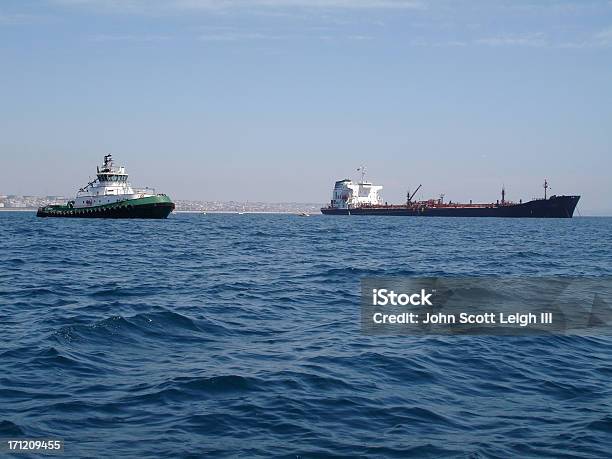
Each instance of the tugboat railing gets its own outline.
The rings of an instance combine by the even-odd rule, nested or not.
[[[151,194],[155,195],[157,193],[156,192],[155,188],[145,187],[143,188],[133,188],[134,193],[137,194]]]

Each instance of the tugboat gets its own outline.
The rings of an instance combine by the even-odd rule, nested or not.
[[[141,218],[164,219],[174,210],[175,205],[166,194],[156,194],[155,190],[150,188],[134,189],[128,181],[128,176],[124,166],[114,166],[111,153],[104,156],[103,166],[97,166],[97,178],[79,190],[74,200],[69,201],[64,205],[52,205],[40,207],[37,212],[38,217],[106,218]]]
[[[356,183],[349,179],[340,180],[335,183],[332,199],[329,205],[320,210],[324,215],[372,215],[397,216],[485,217],[544,218],[571,218],[581,196],[547,196],[549,185],[546,179],[544,183],[544,198],[537,198],[527,202],[513,202],[506,200],[505,188],[502,188],[501,201],[490,203],[472,203],[444,202],[444,195],[440,195],[440,199],[431,199],[424,201],[413,201],[414,197],[421,187],[421,184],[412,195],[408,191],[406,203],[398,205],[391,205],[383,203],[379,193],[384,188],[365,181],[363,166],[361,181]]]

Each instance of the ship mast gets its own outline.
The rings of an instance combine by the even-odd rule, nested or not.
[[[361,171],[361,182],[359,183],[364,183],[365,176],[366,172],[366,168],[363,165],[358,168],[357,167],[357,171]]]
[[[544,187],[544,198],[546,201],[547,197],[547,190],[549,189],[549,185],[548,184],[547,179],[545,179],[543,187]]]

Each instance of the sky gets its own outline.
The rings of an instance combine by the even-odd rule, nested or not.
[[[368,179],[383,186],[383,198],[389,202],[404,202],[406,191],[423,183],[419,198],[436,197],[443,192],[451,201],[495,201],[503,184],[511,201],[542,196],[542,182],[548,178],[552,194],[581,194],[580,213],[612,216],[612,0],[65,0],[0,0],[0,194],[72,195],[93,175],[104,154],[113,152],[116,162],[126,166],[134,186],[150,186],[177,199],[289,202],[328,202],[335,179],[358,178],[357,168],[365,164]]]

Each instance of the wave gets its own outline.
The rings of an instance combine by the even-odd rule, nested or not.
[[[12,422],[7,420],[0,420],[0,437],[10,438],[23,437],[26,433],[23,428]]]

